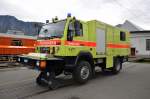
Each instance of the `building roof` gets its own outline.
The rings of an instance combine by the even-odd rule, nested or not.
[[[150,30],[144,30],[142,31],[130,31],[130,33],[150,33]]]
[[[19,38],[32,39],[37,39],[37,37],[35,36],[31,36],[21,35],[9,34],[4,33],[0,33],[0,38],[1,36],[4,37],[8,37]]]
[[[138,26],[131,22],[127,20],[122,24],[115,25],[117,26],[117,27],[128,30],[129,31],[143,31],[144,29]]]

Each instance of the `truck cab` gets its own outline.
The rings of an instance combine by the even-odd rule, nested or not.
[[[88,33],[86,31],[87,25],[85,23],[75,19],[70,17],[64,20],[59,20],[52,23],[48,23],[43,26],[39,34],[37,45],[36,53],[45,53],[50,54],[50,55],[55,57],[68,56],[76,56],[78,52],[76,49],[76,47],[81,45],[81,47],[85,45],[83,44],[79,44],[83,41],[88,41],[88,35],[84,33]]]

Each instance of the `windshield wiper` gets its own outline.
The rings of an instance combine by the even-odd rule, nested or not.
[[[51,36],[51,38],[61,38],[61,36]]]
[[[57,38],[61,38],[61,36],[53,36],[49,37],[38,37],[38,39],[44,39],[45,40]]]
[[[46,40],[50,38],[48,37],[38,37],[39,40],[42,39]]]

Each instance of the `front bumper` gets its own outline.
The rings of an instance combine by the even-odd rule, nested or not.
[[[42,70],[49,69],[54,68],[52,69],[62,68],[64,65],[64,60],[60,58],[49,58],[45,59],[35,58],[31,57],[33,58],[29,57],[23,56],[18,56],[17,58],[17,62],[20,63],[29,68],[32,69]],[[46,63],[44,68],[42,67],[41,66],[41,62],[45,62]]]

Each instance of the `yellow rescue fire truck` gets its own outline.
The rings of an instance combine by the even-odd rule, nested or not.
[[[77,19],[69,14],[66,19],[62,20],[58,20],[58,18],[53,19],[52,23],[47,22],[40,30],[36,46],[36,50],[35,53],[30,53],[26,55],[19,56],[18,58],[18,62],[25,64],[29,66],[34,69],[37,69],[42,72],[39,75],[36,80],[37,84],[41,85],[45,84],[49,85],[50,88],[56,88],[56,80],[55,82],[56,76],[57,76],[63,73],[68,74],[72,74],[73,77],[75,81],[81,84],[86,83],[89,79],[95,75],[95,67],[97,66],[101,67],[103,72],[109,71],[110,72],[114,74],[115,74],[119,73],[122,68],[122,63],[126,61],[130,52],[130,47],[129,32],[121,29],[102,22],[95,20],[93,20],[85,22]]]

